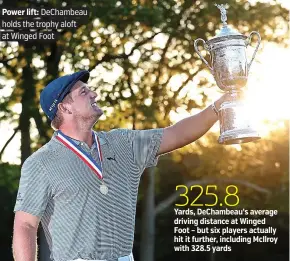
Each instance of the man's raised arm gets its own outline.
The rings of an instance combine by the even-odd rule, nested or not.
[[[212,106],[209,106],[198,114],[188,117],[182,120],[171,126],[164,129],[164,131],[160,147],[158,153],[158,155],[166,153],[182,147],[195,141],[204,135],[213,125],[218,119],[217,115],[212,108]],[[214,103],[217,110],[219,109],[222,103],[226,99],[224,94],[221,98]]]

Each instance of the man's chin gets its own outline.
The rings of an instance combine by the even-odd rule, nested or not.
[[[103,114],[104,113],[103,110],[99,109],[97,110],[96,110],[94,115],[95,117],[95,124]]]
[[[103,110],[99,108],[98,109],[97,111],[96,109],[96,114],[100,117],[104,114]]]

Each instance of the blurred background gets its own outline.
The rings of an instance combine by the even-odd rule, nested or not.
[[[289,59],[289,20],[290,0],[270,0],[258,1],[230,0],[224,1],[148,0],[49,1],[6,1],[0,0],[1,7],[15,6],[22,7],[66,7],[87,6],[90,11],[89,21],[77,28],[62,30],[58,41],[47,44],[35,42],[0,42],[0,198],[2,213],[0,217],[0,260],[13,261],[11,247],[13,229],[14,207],[20,174],[20,168],[25,159],[49,140],[53,132],[39,105],[39,94],[46,84],[57,77],[83,69],[91,70],[90,86],[100,94],[99,103],[106,112],[95,127],[96,131],[117,128],[144,129],[168,126],[205,108],[222,94],[209,71],[201,61],[194,50],[193,41],[198,38],[209,39],[216,35],[221,26],[220,13],[213,3],[228,4],[228,24],[246,36],[252,31],[259,31],[262,38],[261,46],[251,67],[247,89],[247,98],[251,114],[262,136],[261,140],[254,143],[223,146],[218,144],[219,128],[218,123],[200,140],[179,150],[161,157],[157,167],[146,170],[141,181],[137,207],[134,251],[135,261],[188,260],[198,259],[214,261],[235,260],[288,260],[289,256],[289,104]],[[279,215],[271,220],[271,226],[278,228],[278,245],[265,244],[233,245],[231,253],[173,252],[174,205],[180,200],[175,192],[177,184],[206,184],[217,184],[222,197],[228,184],[238,185],[240,201],[238,208],[261,209],[278,209]],[[42,261],[49,260],[44,240],[40,240],[42,245],[40,255]],[[249,60],[255,50],[256,38],[247,49]],[[200,196],[200,202],[206,202],[206,197]]]

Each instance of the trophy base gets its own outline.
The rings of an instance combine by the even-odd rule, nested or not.
[[[229,145],[234,144],[238,144],[250,142],[257,140],[261,138],[259,134],[255,131],[250,129],[244,129],[242,130],[237,130],[227,131],[221,134],[218,140],[219,144]]]

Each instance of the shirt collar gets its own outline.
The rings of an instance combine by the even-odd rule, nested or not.
[[[106,143],[106,140],[98,135],[98,133],[94,131],[97,135],[99,139],[100,143],[100,145],[102,145]],[[70,139],[77,145],[80,145],[81,141],[77,140],[73,138]],[[56,134],[56,130],[53,134],[53,138],[55,138]],[[93,149],[96,145],[97,144],[93,143],[92,147]]]

